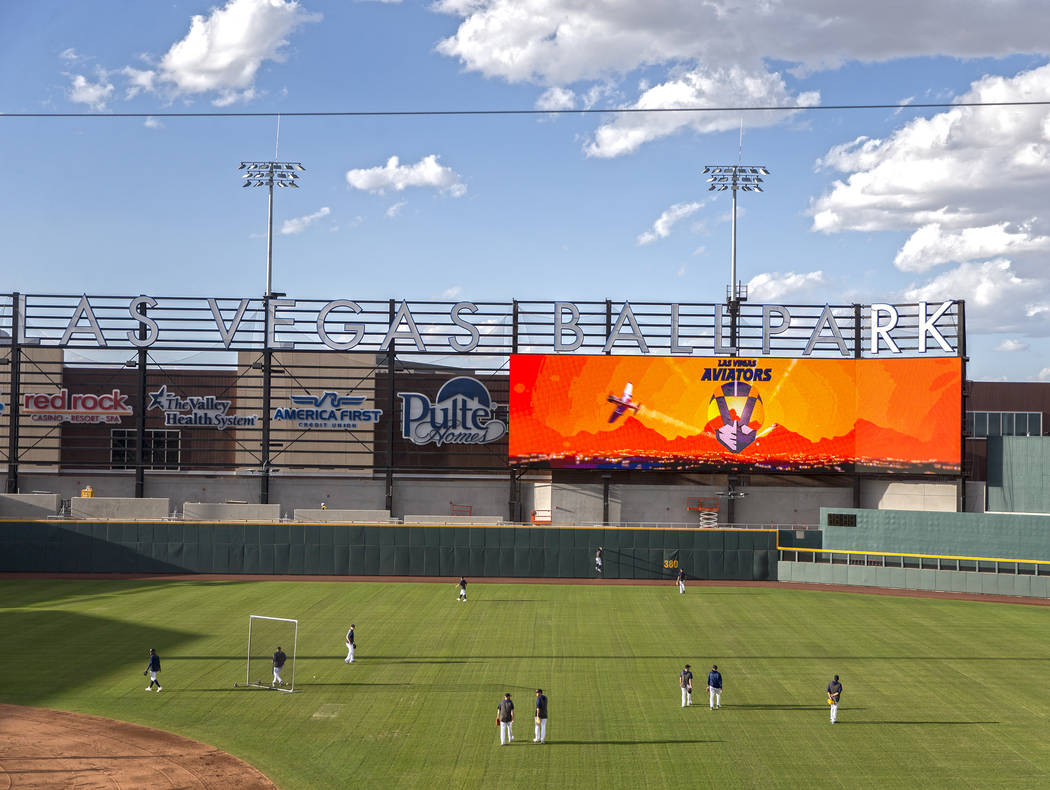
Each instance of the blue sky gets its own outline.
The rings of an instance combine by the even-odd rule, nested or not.
[[[168,112],[313,112],[891,104],[899,108],[766,113],[282,118],[279,158],[304,162],[302,189],[278,191],[275,212],[274,287],[294,297],[722,301],[729,275],[729,197],[707,194],[702,166],[736,162],[743,121],[743,160],[770,168],[766,193],[740,195],[738,273],[756,301],[787,303],[967,300],[972,378],[1050,379],[1050,107],[917,109],[909,103],[1050,100],[1050,48],[1043,31],[1044,2],[1032,0],[835,4],[812,0],[739,5],[676,0],[445,0],[433,3],[231,0],[227,3],[38,0],[0,3],[0,113],[97,112],[92,118],[0,118],[5,187],[0,227],[5,242],[3,291],[221,296],[261,295],[265,285],[266,191],[240,188],[239,161],[274,157],[276,120],[267,118],[164,118]]]

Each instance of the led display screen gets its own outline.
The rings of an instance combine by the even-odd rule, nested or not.
[[[572,356],[519,354],[511,356],[509,458],[511,464],[534,464],[556,468],[683,469],[752,469],[775,471],[862,471],[941,474],[959,474],[961,454],[962,361],[958,358],[826,359]]]

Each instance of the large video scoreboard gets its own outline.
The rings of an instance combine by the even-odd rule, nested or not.
[[[961,460],[962,366],[961,358],[829,359],[710,357],[641,357],[538,355],[519,354],[511,356],[509,457],[512,464],[534,464],[558,468],[704,469],[737,468],[776,471],[860,471],[943,474],[958,474]]]

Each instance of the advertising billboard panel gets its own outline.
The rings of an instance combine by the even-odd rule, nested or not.
[[[962,360],[958,358],[826,359],[574,356],[517,354],[511,356],[509,459],[511,464],[533,464],[560,468],[677,469],[834,472],[871,471],[916,474],[959,474],[961,457]]]

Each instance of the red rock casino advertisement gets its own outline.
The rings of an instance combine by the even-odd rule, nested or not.
[[[518,354],[511,357],[509,455],[511,464],[532,464],[560,468],[677,469],[724,469],[745,467],[774,471],[867,471],[940,474],[959,474],[961,457],[961,359],[956,358],[830,360],[822,359],[583,356]]]

